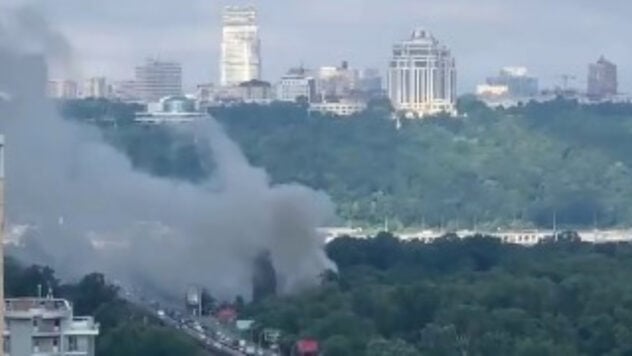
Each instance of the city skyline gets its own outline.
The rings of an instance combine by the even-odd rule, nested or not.
[[[618,64],[632,58],[632,49],[628,48],[624,34],[628,28],[622,7],[632,9],[632,3],[613,8],[586,1],[575,1],[572,7],[567,7],[568,0],[553,4],[540,0],[524,4],[506,4],[498,0],[491,0],[476,4],[470,1],[456,0],[446,4],[427,1],[396,0],[397,4],[367,4],[357,0],[327,1],[316,4],[261,0],[250,2],[258,8],[263,49],[263,79],[279,78],[287,69],[303,62],[307,68],[335,64],[346,58],[354,67],[375,67],[385,71],[390,46],[413,28],[422,26],[430,29],[450,46],[459,62],[459,93],[473,91],[476,84],[504,65],[524,65],[547,86],[558,83],[559,75],[570,72],[583,79],[587,63],[602,53]],[[123,7],[120,0],[99,4],[74,0],[64,0],[53,4],[35,0],[35,6],[68,36],[74,47],[83,49],[76,56],[86,76],[104,75],[119,79],[128,77],[133,64],[150,55],[181,61],[185,70],[185,85],[188,89],[200,82],[219,82],[219,57],[221,34],[221,11],[224,5],[245,5],[243,1],[190,0],[188,12],[176,11],[178,4],[166,3],[157,9],[142,0]],[[631,82],[623,65],[620,71],[621,92],[629,92]],[[585,87],[581,79],[574,85]],[[562,19],[558,15],[563,8],[565,13]],[[560,20],[568,24],[560,27]],[[545,57],[541,53],[554,54]]]

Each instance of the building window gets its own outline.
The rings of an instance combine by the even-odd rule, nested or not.
[[[77,337],[75,336],[68,336],[67,343],[68,351],[78,351],[78,346]]]

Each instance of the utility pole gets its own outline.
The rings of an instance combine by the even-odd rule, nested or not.
[[[554,240],[557,240],[557,216],[556,211],[554,211],[553,216],[553,234]]]

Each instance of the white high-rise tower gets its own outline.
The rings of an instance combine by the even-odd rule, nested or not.
[[[256,9],[253,7],[239,7],[229,6],[224,9],[223,18],[223,27],[221,49],[220,71],[221,75],[220,82],[222,86],[232,86],[255,79],[259,80],[261,76],[261,67],[260,42],[256,20]]]
[[[391,61],[389,65],[387,83],[388,95],[396,109],[410,115],[420,117],[441,113],[456,114],[456,74],[455,61],[447,47],[442,45],[433,37],[431,33],[423,29],[416,29],[408,40],[394,45]]]

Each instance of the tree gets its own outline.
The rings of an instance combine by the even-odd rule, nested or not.
[[[323,349],[323,354],[329,356],[350,356],[358,354],[358,350],[354,350],[349,340],[343,336],[336,335],[338,336],[333,336],[325,341]]]
[[[368,344],[366,356],[389,356],[393,355],[402,356],[415,356],[419,355],[418,350],[413,346],[400,339],[397,339],[393,341],[389,341],[384,339],[374,339]]]
[[[79,315],[91,315],[97,310],[100,305],[110,303],[118,298],[118,288],[107,283],[103,274],[97,273],[93,273],[82,278],[80,282],[76,285],[62,286],[63,294],[72,299],[74,303],[73,307],[75,312]]]
[[[159,356],[190,355],[195,356],[204,354],[190,339],[186,339],[185,336],[161,327],[133,324],[131,325],[124,325],[114,330],[107,335],[100,337],[97,344],[97,355],[110,356],[127,356],[131,355],[140,356]]]
[[[210,293],[207,288],[203,288],[201,294],[201,300],[202,314],[205,315],[210,315],[212,312],[217,306],[217,301]]]

